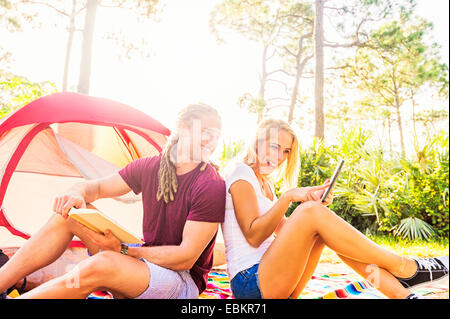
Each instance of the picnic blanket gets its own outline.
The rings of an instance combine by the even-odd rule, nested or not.
[[[212,270],[209,274],[208,279],[207,286],[205,290],[198,298],[205,299],[232,299],[232,294],[230,286],[230,281],[228,276],[225,270]]]
[[[225,271],[221,270],[214,270],[209,273],[209,276],[206,290],[198,298],[205,299],[228,299],[232,298],[232,293],[230,288],[230,284],[228,276]],[[106,291],[98,291],[90,294],[88,299],[113,299],[113,295]]]
[[[328,273],[314,275],[309,282],[298,299],[387,299],[384,295],[355,273]],[[209,274],[206,290],[198,297],[201,299],[233,299],[229,278],[225,270],[213,269]],[[442,284],[438,285],[434,284],[415,290],[415,292],[426,297],[436,294],[448,293],[449,289],[448,284]],[[91,299],[109,299],[113,298],[111,294],[107,292],[94,292],[88,297]]]
[[[387,297],[377,290],[367,281],[355,273],[328,273],[313,276],[300,296],[300,299],[386,299]],[[430,284],[414,290],[414,292],[425,297],[434,294],[441,294],[449,291],[448,283],[446,284]]]
[[[387,297],[373,287],[365,280],[355,273],[329,273],[313,275],[299,298],[300,299],[386,299]],[[229,278],[224,270],[214,270],[210,272],[206,290],[198,297],[204,299],[228,299],[233,298],[229,282]],[[415,290],[416,293],[424,296],[436,294],[448,293],[449,289],[448,284],[443,284],[439,285],[433,284]]]

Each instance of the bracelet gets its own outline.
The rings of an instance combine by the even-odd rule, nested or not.
[[[127,255],[128,253],[128,246],[124,244],[121,244],[121,248],[120,253],[124,255]]]

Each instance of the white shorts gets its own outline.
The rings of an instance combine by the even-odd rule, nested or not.
[[[150,281],[146,290],[140,295],[135,298],[138,299],[197,299],[199,295],[199,291],[188,270],[182,271],[176,271],[165,268],[149,262],[143,258],[140,259],[147,264],[150,271]]]

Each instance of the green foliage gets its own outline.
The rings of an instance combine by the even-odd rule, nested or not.
[[[8,73],[0,73],[0,118],[17,109],[42,96],[53,93],[57,91],[55,84],[48,82],[32,82],[23,77],[22,77]]]
[[[338,180],[334,192],[334,199],[329,208],[365,234],[390,234],[403,238],[428,240],[435,235],[448,238],[449,226],[448,210],[449,200],[449,172],[448,168],[449,158],[448,135],[442,133],[436,136],[421,148],[417,147],[415,159],[411,159],[386,153],[370,145],[370,133],[360,129],[350,129],[339,137],[337,145],[327,146],[317,140],[310,149],[300,151],[301,171],[297,186],[302,187],[321,184],[332,175],[338,161],[342,158],[346,161]],[[299,203],[293,203],[285,214],[289,216]]]
[[[10,0],[0,0],[0,27],[5,29],[11,32],[21,30],[21,25],[24,19],[29,20],[31,19],[31,17],[22,12],[20,14],[17,8],[18,1]]]
[[[237,31],[250,40],[255,41],[261,41],[266,44],[274,40],[273,34],[278,22],[279,6],[272,1],[262,0],[251,0],[247,1],[233,0],[226,0],[219,3],[211,13],[210,24],[210,28],[220,42],[223,42],[222,34],[225,30],[229,29]]]
[[[377,113],[389,121],[389,128],[391,121],[391,112],[385,112],[387,108],[395,112],[402,151],[405,152],[403,129],[400,109],[404,108],[409,104],[414,107],[417,96],[425,88],[438,93],[441,98],[448,98],[448,66],[442,62],[438,52],[439,46],[435,43],[429,44],[429,34],[432,29],[432,24],[424,19],[413,17],[409,14],[403,14],[400,19],[383,24],[377,29],[371,31],[367,42],[358,48],[354,57],[346,59],[344,63],[345,67],[341,68],[341,77],[346,87],[358,90],[361,97],[357,103],[358,107],[363,106],[373,114]]]
[[[244,94],[238,98],[237,105],[242,109],[246,110],[250,113],[253,113],[258,114],[259,119],[262,119],[267,103],[265,100],[260,97],[253,97],[250,93],[246,93]]]
[[[403,19],[400,21],[394,21],[383,25],[378,29],[371,32],[369,40],[364,47],[359,48],[353,61],[347,60],[346,64],[352,67],[344,69],[343,76],[344,82],[353,84],[364,93],[365,99],[361,102],[366,105],[382,105],[400,107],[407,100],[413,98],[418,89],[426,83],[433,83],[442,95],[448,95],[448,66],[439,62],[439,56],[437,52],[438,44],[426,45],[426,39],[432,28],[432,24],[422,19],[411,21]]]
[[[218,3],[211,12],[210,21],[210,28],[218,42],[224,42],[228,32],[233,31],[252,41],[261,44],[261,67],[259,79],[259,91],[255,94],[245,93],[236,101],[240,107],[258,115],[260,121],[266,113],[275,108],[286,107],[293,109],[297,101],[298,89],[298,79],[302,76],[304,68],[313,57],[313,40],[314,13],[312,4],[289,0],[251,0],[247,1],[223,0]],[[271,95],[281,89],[285,92]]]
[[[398,175],[399,182],[392,186],[393,195],[389,201],[389,205],[403,217],[418,218],[432,226],[439,236],[444,236],[448,237],[449,227],[448,207],[449,203],[449,158],[448,135],[444,134],[440,134],[430,141],[422,148],[416,148],[416,158],[412,162],[401,158],[399,162],[401,169]],[[413,223],[408,223],[412,226],[403,226],[409,229],[408,238],[413,231]],[[424,223],[423,230],[428,229]],[[401,233],[400,229],[396,231]]]
[[[219,167],[223,170],[227,164],[237,156],[243,151],[245,146],[245,142],[243,140],[239,140],[237,141],[233,141],[229,143],[223,143],[220,151],[219,158]]]
[[[449,238],[431,238],[426,240],[418,239],[410,240],[412,239],[381,235],[369,235],[368,237],[377,244],[394,253],[401,256],[419,258],[435,257],[447,255],[449,251]],[[335,252],[326,247],[321,257],[321,261],[326,262],[336,263],[341,261]]]
[[[432,227],[427,223],[417,218],[413,217],[404,218],[400,223],[396,233],[403,238],[414,239],[427,239],[433,235],[434,231]]]
[[[440,121],[441,121],[448,118],[449,115],[448,110],[435,110],[431,109],[433,110],[425,110],[416,114],[415,117],[416,122],[422,122],[427,129],[427,133],[428,132],[431,127],[435,132],[434,123]]]

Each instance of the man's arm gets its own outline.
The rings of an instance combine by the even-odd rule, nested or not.
[[[128,255],[138,258],[145,258],[146,260],[162,267],[178,271],[191,269],[201,254],[217,232],[219,223],[193,221],[187,220],[183,230],[183,237],[180,245],[166,246],[140,247],[129,247],[128,251]]]
[[[66,217],[71,207],[82,208],[86,207],[86,203],[90,203],[100,198],[117,197],[127,193],[132,190],[118,173],[114,173],[114,174],[100,179],[92,180],[75,184],[66,192],[55,198],[53,206],[53,210],[64,217]]]

